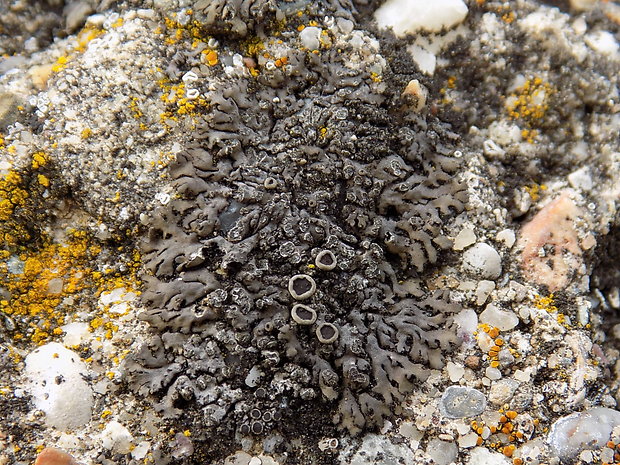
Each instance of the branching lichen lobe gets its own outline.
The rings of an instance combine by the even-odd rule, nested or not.
[[[446,218],[464,209],[465,187],[455,179],[460,163],[452,154],[459,138],[433,116],[407,111],[376,40],[356,31],[359,44],[347,48],[323,44],[319,53],[301,47],[289,37],[285,65],[227,73],[219,79],[194,85],[211,104],[204,115],[193,115],[197,122],[193,140],[169,167],[172,184],[179,197],[154,212],[143,250],[145,267],[143,301],[148,309],[142,316],[154,329],[150,342],[128,362],[131,383],[142,392],[161,395],[160,410],[176,417],[189,405],[201,412],[204,426],[235,429],[241,435],[259,435],[272,430],[287,431],[280,424],[291,406],[320,401],[336,425],[354,434],[381,426],[385,419],[400,413],[402,402],[418,381],[426,378],[429,367],[442,367],[443,355],[459,344],[452,316],[461,308],[449,302],[446,292],[426,293],[416,284],[450,244],[443,229]],[[177,55],[178,75],[196,68],[189,54],[182,61]]]

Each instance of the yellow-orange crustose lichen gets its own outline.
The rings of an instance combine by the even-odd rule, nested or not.
[[[529,419],[526,423],[530,425],[522,432],[520,422],[518,419],[519,415],[517,411],[505,407],[498,410],[499,418],[491,424],[487,424],[483,421],[474,420],[470,424],[471,429],[478,435],[477,446],[485,445],[502,453],[507,457],[512,457],[518,447],[516,445],[524,442],[532,437],[539,425],[539,421]],[[513,464],[518,465],[520,459],[515,458]]]
[[[53,335],[63,334],[60,328],[65,322],[65,315],[71,304],[65,299],[78,293],[87,286],[89,269],[86,265],[87,258],[100,252],[98,248],[89,246],[84,233],[76,231],[71,233],[65,244],[47,243],[38,250],[31,251],[25,250],[0,262],[0,285],[9,295],[0,300],[0,312],[12,317],[17,327],[14,339],[18,340],[28,338],[37,344],[47,340]]]
[[[504,339],[500,337],[500,331],[497,327],[493,327],[487,324],[480,324],[479,327],[480,330],[485,333],[493,340],[493,344],[490,348],[487,353],[489,364],[492,368],[500,368],[499,354],[505,344]],[[514,350],[509,348],[509,350],[514,357],[518,355]]]
[[[85,231],[68,231],[66,240],[62,243],[53,243],[47,240],[42,247],[34,250],[23,249],[19,253],[10,255],[4,250],[0,264],[0,286],[7,294],[0,301],[0,312],[10,316],[15,323],[14,340],[28,339],[38,344],[63,334],[61,326],[68,322],[67,318],[78,309],[91,309],[88,313],[92,315],[92,309],[96,307],[96,299],[103,292],[122,287],[131,291],[140,285],[136,277],[140,261],[139,254],[133,253],[131,258],[123,263],[122,271],[109,267],[100,272],[94,264],[102,250]],[[119,328],[103,314],[95,317],[91,323],[93,330],[102,325],[110,335]]]
[[[505,106],[508,113],[511,118],[521,121],[525,128],[522,129],[522,137],[529,142],[533,141],[537,134],[536,128],[540,126],[549,107],[550,98],[556,90],[551,85],[539,77],[533,77],[528,79],[511,93],[506,100]]]
[[[28,340],[39,344],[63,333],[61,326],[67,322],[68,316],[80,309],[94,308],[95,299],[102,292],[121,287],[131,290],[138,288],[137,272],[140,262],[140,256],[124,247],[106,250],[105,259],[98,259],[103,248],[87,232],[73,229],[55,230],[54,239],[45,231],[49,228],[48,215],[53,206],[53,194],[48,189],[53,182],[53,173],[49,156],[40,150],[32,154],[30,165],[21,170],[10,170],[0,178],[0,313],[10,319],[9,328],[14,341]]]

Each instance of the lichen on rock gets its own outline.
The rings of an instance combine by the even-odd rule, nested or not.
[[[195,54],[179,52],[170,71],[172,80],[191,72],[206,76],[191,84],[209,103],[208,110],[193,115],[192,140],[168,168],[175,197],[150,215],[148,237],[143,244],[145,268],[143,302],[148,308],[141,317],[153,327],[153,338],[127,364],[130,381],[140,392],[162,395],[159,409],[169,416],[179,416],[188,404],[201,411],[206,426],[233,428],[240,434],[260,434],[280,427],[274,418],[292,415],[287,407],[320,401],[337,426],[352,433],[380,428],[386,419],[399,414],[405,397],[428,372],[443,365],[443,355],[459,345],[453,316],[461,308],[444,291],[412,293],[410,285],[437,264],[442,250],[452,246],[443,227],[447,218],[464,209],[465,188],[457,179],[459,160],[452,155],[459,140],[449,127],[427,112],[410,112],[400,99],[404,86],[418,75],[413,65],[396,73],[382,54],[379,42],[367,33],[351,29],[351,20],[329,18],[311,23],[320,31],[320,50],[307,50],[297,36],[305,27],[280,32],[256,27],[244,35],[256,34],[262,54],[251,60],[239,60],[232,52],[243,44],[230,38],[218,49],[224,72],[205,67]],[[278,9],[276,18],[291,13]]]

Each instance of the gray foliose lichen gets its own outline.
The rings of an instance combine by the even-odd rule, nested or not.
[[[189,75],[192,87],[210,103],[205,110],[192,116],[191,140],[168,168],[175,197],[150,214],[148,238],[142,245],[145,266],[143,302],[148,309],[142,316],[154,330],[149,343],[126,363],[131,384],[142,392],[162,396],[158,408],[174,418],[190,407],[202,413],[203,426],[234,429],[239,435],[258,435],[280,427],[295,405],[318,405],[338,427],[354,434],[383,426],[384,420],[398,414],[407,393],[434,368],[442,367],[444,355],[459,344],[452,316],[461,309],[443,291],[427,292],[416,282],[439,261],[440,252],[451,245],[444,230],[446,218],[464,209],[465,187],[457,181],[459,159],[453,156],[459,137],[431,113],[412,111],[400,95],[409,80],[420,77],[413,65],[392,69],[376,38],[355,28],[350,8],[321,2],[312,5],[314,24],[280,33],[276,23],[297,18],[295,9],[272,2],[253,2],[254,8],[231,12],[227,2],[197,2],[193,14],[204,19],[209,35],[231,26],[242,39],[219,38],[221,69],[205,66],[200,53],[179,51],[166,71],[174,83]],[[248,35],[263,48],[253,57],[243,57]],[[260,15],[271,15],[275,24],[255,20]],[[321,54],[312,50],[315,38]]]

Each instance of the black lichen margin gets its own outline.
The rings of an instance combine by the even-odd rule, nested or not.
[[[169,171],[179,197],[154,213],[148,238],[143,245],[145,267],[143,301],[148,309],[142,317],[153,327],[152,340],[126,363],[131,383],[143,392],[162,395],[160,410],[173,417],[190,408],[202,413],[202,425],[245,435],[287,430],[283,426],[293,405],[320,405],[337,426],[354,434],[381,426],[385,418],[399,414],[405,395],[433,368],[442,367],[443,355],[458,345],[453,316],[461,307],[448,302],[446,293],[413,292],[408,284],[437,262],[440,250],[450,245],[442,230],[446,217],[464,208],[465,188],[455,178],[460,162],[451,156],[459,137],[434,116],[405,113],[399,98],[402,88],[385,68],[383,89],[375,87],[376,77],[363,66],[353,67],[348,61],[356,51],[332,48],[319,55],[296,49],[288,55],[288,66],[262,70],[258,77],[227,77],[199,88],[211,101],[210,111],[202,116],[193,135],[195,142],[180,153]],[[289,291],[289,283],[295,275],[310,275],[317,289],[302,302],[314,311],[312,324],[298,324],[290,313],[297,303]],[[316,259],[326,253],[335,260],[335,268],[316,266]],[[185,59],[185,72],[194,66],[191,55]]]

